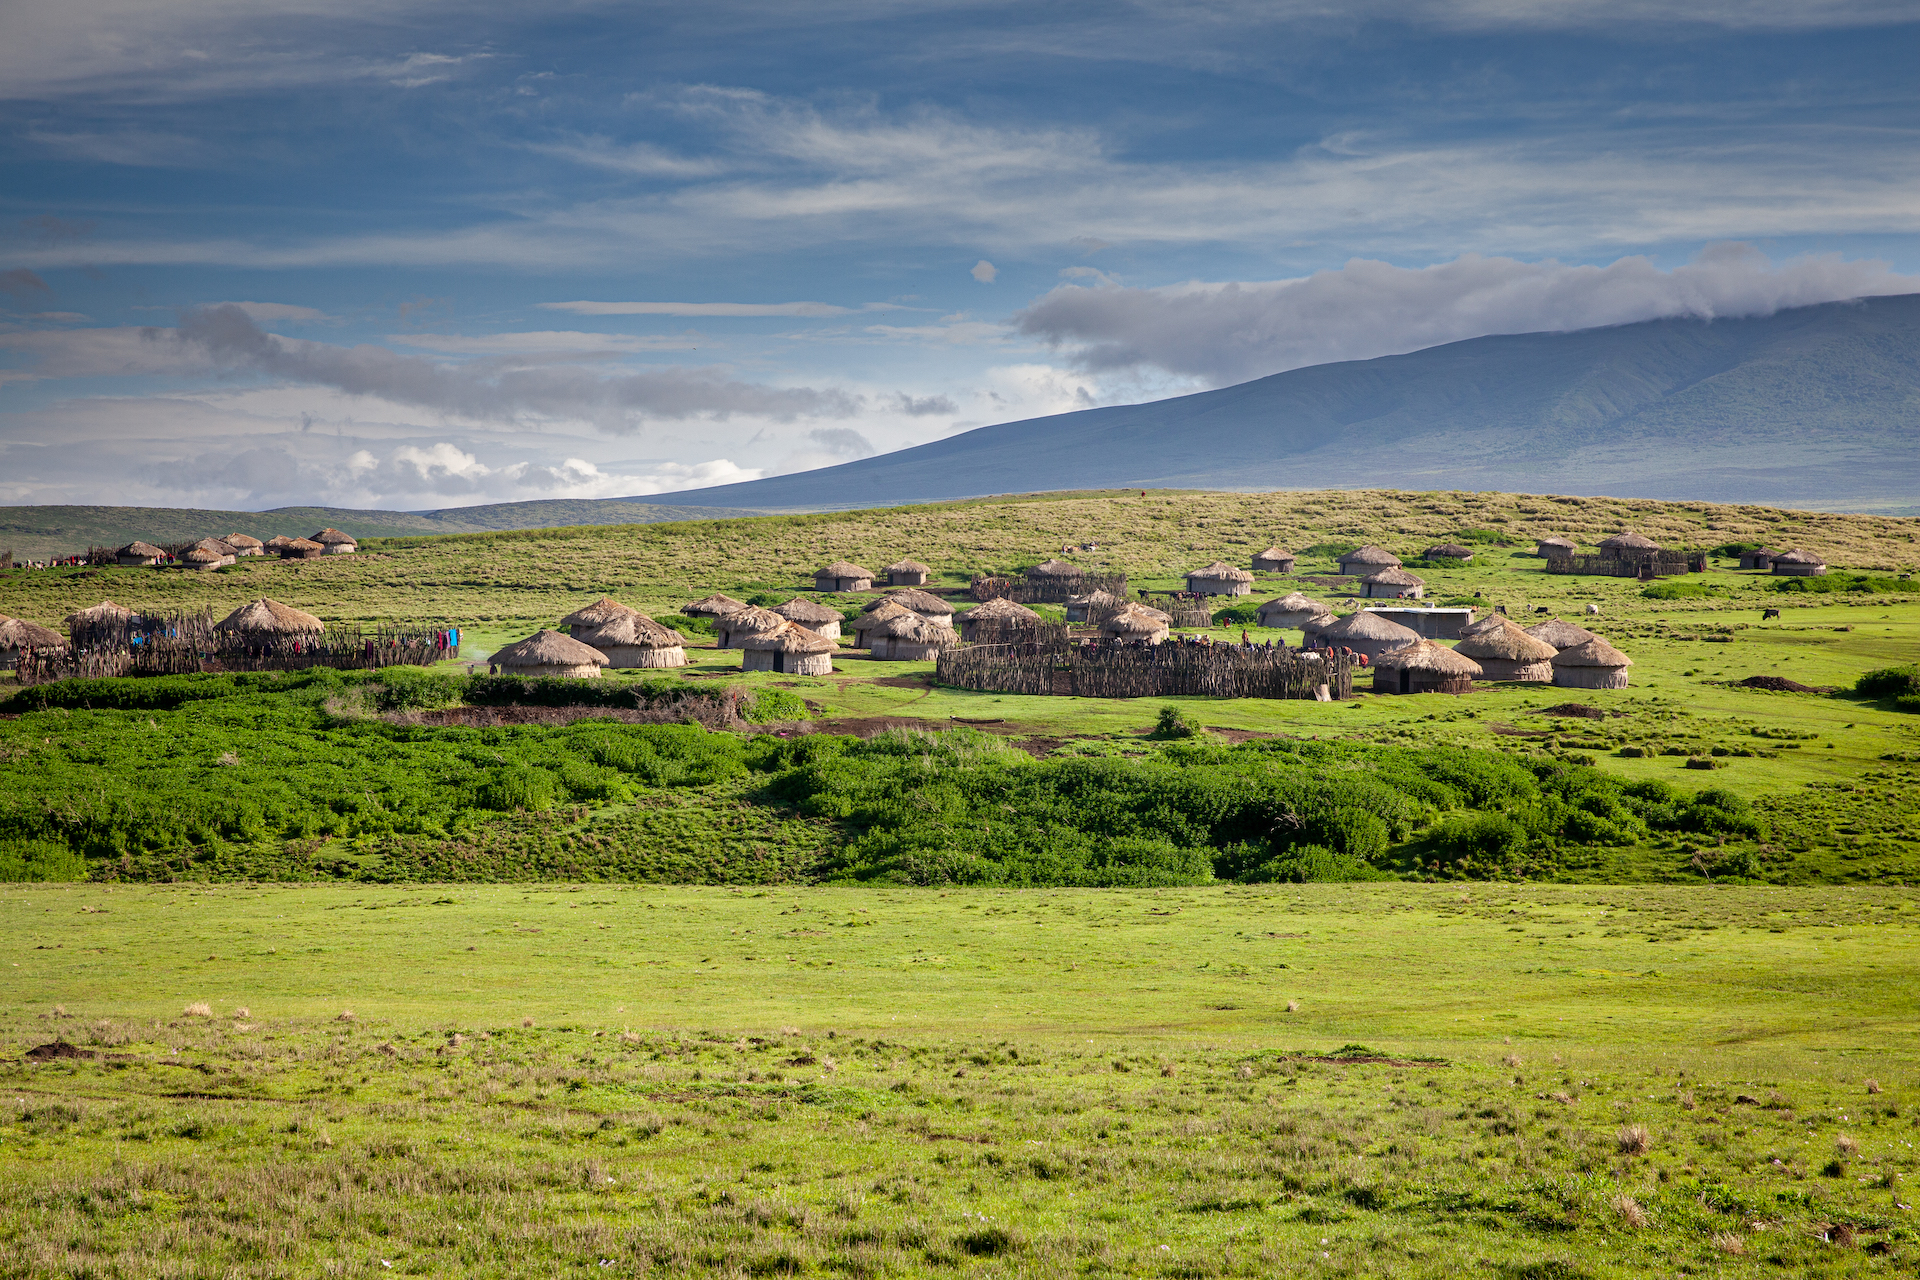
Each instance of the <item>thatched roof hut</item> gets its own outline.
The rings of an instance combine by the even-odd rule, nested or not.
[[[1661,549],[1659,544],[1637,533],[1623,532],[1600,542],[1598,546],[1603,556],[1621,559],[1641,559]]]
[[[1506,615],[1495,612],[1462,625],[1455,638],[1463,640],[1482,633],[1496,629],[1502,625],[1511,621]]]
[[[840,637],[844,620],[841,612],[812,600],[797,596],[781,605],[777,606],[771,611],[791,622],[829,640]]]
[[[715,620],[717,647],[723,649],[740,648],[748,636],[776,631],[787,624],[787,619],[768,609],[750,606],[745,607]]]
[[[542,629],[531,636],[497,651],[490,656],[489,662],[498,667],[501,674],[522,677],[541,677],[599,678],[602,667],[609,665],[609,659],[596,649],[580,641],[550,629]]]
[[[832,657],[838,646],[833,641],[797,623],[789,622],[778,630],[746,637],[743,643],[742,670],[747,671],[766,671],[793,675],[824,676],[832,672]]]
[[[864,591],[871,588],[873,573],[847,560],[838,560],[817,570],[814,575],[816,590],[827,592],[845,592]]]
[[[1362,594],[1364,598],[1422,598],[1425,584],[1423,579],[1401,567],[1389,567],[1361,578]]]
[[[1382,569],[1401,567],[1402,561],[1397,556],[1376,545],[1369,544],[1338,557],[1339,572],[1344,575],[1373,573]]]
[[[998,598],[979,605],[960,615],[958,621],[963,639],[973,642],[977,637],[978,624],[984,623],[996,630],[1004,626],[1016,626],[1024,624],[1038,624],[1041,620],[1039,614],[1033,610],[1003,598]]]
[[[948,601],[916,587],[889,592],[885,598],[901,605],[936,625],[952,626],[955,609]]]
[[[352,536],[330,527],[313,534],[309,540],[319,544],[324,548],[325,554],[351,554],[357,552],[357,542]]]
[[[1120,599],[1103,590],[1096,590],[1085,595],[1070,597],[1065,606],[1065,618],[1068,623],[1085,623],[1094,621],[1121,603]]]
[[[1386,653],[1421,641],[1422,637],[1416,631],[1365,609],[1317,627],[1311,637],[1315,647],[1344,648],[1364,656],[1371,662]]]
[[[579,638],[580,630],[598,627],[635,612],[630,607],[604,596],[599,599],[559,619],[559,625],[568,628],[569,632]]]
[[[928,581],[931,573],[931,567],[909,558],[886,566],[885,571],[890,586],[922,586]]]
[[[934,624],[916,613],[903,608],[900,613],[886,617],[870,628],[866,634],[874,658],[888,660],[932,660],[937,658],[940,650],[958,643],[953,627]]]
[[[1185,577],[1187,591],[1194,594],[1236,596],[1250,594],[1254,578],[1252,573],[1217,560],[1201,568],[1188,572]]]
[[[262,543],[262,549],[264,553],[278,555],[293,540],[284,535],[277,535]]]
[[[1774,555],[1771,559],[1771,572],[1776,575],[1787,576],[1821,576],[1827,572],[1827,565],[1817,556],[1803,550],[1796,548]]]
[[[1782,553],[1762,547],[1743,551],[1739,558],[1739,567],[1743,570],[1770,570],[1774,557]]]
[[[1633,664],[1630,658],[1597,636],[1579,644],[1559,651],[1551,660],[1553,671],[1552,682],[1555,686],[1588,689],[1616,689],[1628,687],[1627,669]]]
[[[126,567],[150,566],[158,563],[167,554],[163,549],[143,541],[136,540],[116,550],[115,555],[117,564]]]
[[[675,668],[687,665],[683,637],[676,631],[635,610],[619,605],[622,612],[609,616],[598,625],[571,623],[571,636],[603,654],[611,667],[618,669],[658,669]],[[604,613],[596,605],[614,602],[602,601],[569,617],[588,612]]]
[[[1027,578],[1054,581],[1084,577],[1084,571],[1072,564],[1056,559],[1049,559],[1024,571]]]
[[[1273,546],[1255,555],[1251,562],[1251,568],[1256,571],[1276,572],[1289,574],[1293,572],[1296,561],[1295,554],[1277,546]]]
[[[249,535],[237,533],[232,533],[223,536],[221,540],[234,550],[236,556],[257,556],[262,554],[265,544],[260,540]]]
[[[1258,624],[1264,627],[1281,628],[1303,628],[1316,619],[1325,617],[1331,620],[1332,610],[1326,603],[1312,599],[1301,592],[1296,591],[1262,604],[1257,611]]]
[[[874,629],[888,620],[902,616],[919,616],[890,597],[882,597],[867,608],[859,618],[854,621],[851,628],[854,639],[854,648],[871,648],[871,637]]]
[[[1550,537],[1537,540],[1535,554],[1540,559],[1558,559],[1570,557],[1577,551],[1576,544],[1567,539],[1556,537]]]
[[[1459,641],[1453,652],[1479,663],[1487,679],[1505,681],[1550,682],[1554,676],[1551,661],[1557,650],[1550,644],[1529,634],[1502,615],[1493,615],[1490,626],[1483,627]]]
[[[1470,692],[1473,680],[1483,675],[1481,665],[1452,649],[1424,639],[1414,644],[1383,653],[1373,664],[1375,671],[1373,685],[1375,692],[1403,694],[1435,692],[1458,695]]]
[[[1597,638],[1594,633],[1555,617],[1546,622],[1525,628],[1527,634],[1552,646],[1558,651],[1567,649]]]
[[[1115,640],[1142,641],[1149,644],[1158,644],[1166,640],[1170,633],[1170,618],[1165,614],[1138,604],[1129,604],[1113,614],[1099,624],[1102,634]]]
[[[16,667],[23,652],[30,649],[35,651],[62,650],[68,647],[68,641],[56,631],[36,623],[0,614],[0,670],[10,670]]]
[[[697,601],[684,605],[680,611],[684,616],[717,619],[748,607],[745,603],[721,593],[715,593]]]
[[[303,538],[294,538],[287,540],[278,552],[282,559],[308,559],[317,558],[327,553],[325,547],[316,541]]]
[[[179,557],[179,561],[184,567],[196,570],[207,571],[234,563],[234,558],[201,546],[195,546]]]
[[[105,627],[117,631],[132,622],[138,615],[134,610],[121,606],[110,600],[104,600],[97,605],[73,611],[63,619],[71,635],[97,627]]]
[[[324,630],[324,623],[315,616],[266,597],[261,597],[236,609],[214,627],[215,631],[238,634],[243,637],[286,637],[317,634]]]
[[[1426,549],[1422,554],[1422,559],[1433,560],[1450,560],[1464,563],[1472,560],[1474,553],[1472,549],[1458,544],[1437,544]]]

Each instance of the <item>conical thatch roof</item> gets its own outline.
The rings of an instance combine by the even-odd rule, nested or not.
[[[136,616],[135,611],[118,605],[110,600],[104,600],[97,605],[75,611],[66,616],[64,620],[70,631],[76,626],[82,627],[105,624],[117,625]]]
[[[1441,675],[1479,677],[1485,675],[1479,664],[1449,648],[1426,639],[1413,644],[1395,649],[1378,657],[1374,662],[1374,667],[1425,671]]]
[[[560,625],[570,627],[596,627],[604,625],[624,615],[635,612],[629,607],[605,596],[567,615],[560,620]]]
[[[1217,560],[1208,565],[1188,572],[1185,576],[1189,578],[1205,578],[1237,582],[1250,582],[1254,580],[1253,573]]]
[[[1825,563],[1820,557],[1800,549],[1794,548],[1771,556],[1773,563],[1825,565]]]
[[[1294,591],[1258,606],[1261,612],[1272,611],[1294,612],[1309,611],[1320,613],[1332,613],[1331,607],[1323,602],[1315,600],[1298,591]]]
[[[1156,619],[1165,624],[1171,624],[1173,616],[1169,613],[1142,602],[1135,602],[1127,606],[1130,611]]]
[[[1166,630],[1169,624],[1168,617],[1156,610],[1149,610],[1137,605],[1129,605],[1114,614],[1099,625],[1103,632],[1116,635],[1150,635]]]
[[[802,623],[819,623],[842,620],[842,612],[811,600],[798,596],[775,608],[771,611],[791,621]]]
[[[743,641],[742,648],[760,651],[771,651],[789,653],[833,653],[838,647],[834,641],[806,628],[793,623],[788,623],[775,631],[753,634]]]
[[[197,540],[193,545],[193,549],[202,549],[211,551],[222,557],[231,556],[235,553],[233,547],[217,538],[208,537]]]
[[[355,538],[334,528],[329,527],[318,532],[311,537],[311,541],[319,543],[324,546],[343,545],[353,545],[358,542]]]
[[[65,648],[68,642],[58,632],[39,624],[21,619],[0,615],[0,649],[21,649],[30,647],[37,649]]]
[[[774,631],[787,624],[788,620],[779,614],[767,609],[744,605],[741,609],[725,616],[726,629],[733,632],[762,633]]]
[[[319,542],[303,538],[294,538],[284,541],[284,549],[294,551],[311,551],[325,549]]]
[[[542,629],[531,636],[494,652],[489,658],[490,662],[506,666],[577,666],[586,665],[607,666],[610,659],[591,646],[551,629]]]
[[[1291,559],[1296,558],[1293,553],[1277,546],[1272,546],[1256,554],[1255,559]]]
[[[1073,605],[1100,606],[1118,603],[1118,598],[1103,590],[1096,590],[1088,594],[1069,597],[1068,603]]]
[[[1569,540],[1557,537],[1549,537],[1536,540],[1536,549],[1545,548],[1559,548],[1571,551],[1576,550],[1576,544]]]
[[[597,626],[576,626],[572,637],[596,648],[619,646],[658,649],[681,647],[686,641],[679,633],[634,610],[628,610]]]
[[[1425,586],[1424,579],[1402,568],[1396,566],[1386,568],[1361,578],[1364,584],[1399,586]]]
[[[282,535],[278,535],[265,541],[262,545],[264,550],[276,551],[289,545],[294,540]]]
[[[1368,544],[1351,553],[1336,558],[1339,562],[1388,567],[1396,567],[1401,565],[1402,561],[1392,553],[1376,545]]]
[[[1602,639],[1596,636],[1582,643],[1557,652],[1551,660],[1554,667],[1581,667],[1624,668],[1633,665],[1631,659]]]
[[[955,638],[951,627],[934,624],[912,611],[903,609],[899,614],[885,617],[869,628],[872,637],[886,637],[924,644],[954,644]]]
[[[223,536],[221,540],[228,545],[237,549],[260,548],[265,545],[262,541],[249,535],[237,533],[231,533]]]
[[[920,617],[891,598],[883,597],[854,622],[852,628],[856,633],[869,630],[885,621],[902,616]]]
[[[1337,642],[1347,640],[1416,642],[1422,638],[1417,631],[1390,620],[1371,610],[1362,610],[1320,627],[1317,632],[1320,638]]]
[[[288,635],[321,632],[325,624],[315,616],[266,597],[261,597],[235,610],[214,627],[216,631],[242,633]]]
[[[1498,629],[1502,624],[1507,624],[1511,621],[1504,614],[1490,613],[1472,622],[1462,625],[1458,632],[1458,638],[1465,639],[1486,632]]]
[[[1495,625],[1481,630],[1460,640],[1453,651],[1472,659],[1493,659],[1517,663],[1531,663],[1551,659],[1557,651],[1552,645],[1529,634],[1506,618],[1494,615]]]
[[[1003,598],[997,598],[974,607],[961,616],[962,621],[970,621],[992,619],[1008,619],[1024,621],[1038,621],[1040,616],[1035,611]]]
[[[864,578],[870,580],[874,575],[863,567],[846,560],[838,560],[816,571],[815,577],[849,578],[856,579]]]
[[[1423,553],[1423,558],[1432,559],[1444,558],[1457,559],[1463,559],[1470,558],[1474,553],[1470,548],[1457,544],[1440,544],[1427,548]]]
[[[1596,638],[1593,633],[1557,617],[1525,629],[1527,634],[1550,644],[1557,650],[1564,650]]]
[[[952,615],[955,611],[952,605],[943,599],[919,588],[907,588],[887,593],[886,599],[896,602],[918,614],[944,616]]]
[[[1639,534],[1631,532],[1623,532],[1602,541],[1598,545],[1601,550],[1659,550],[1659,544]]]
[[[699,617],[722,617],[748,607],[745,603],[721,593],[716,593],[697,601],[682,606],[681,613],[686,616]]]
[[[1084,576],[1084,572],[1079,567],[1057,559],[1050,559],[1028,569],[1025,575],[1029,577],[1071,578]]]
[[[116,555],[122,555],[140,557],[158,557],[166,554],[165,550],[143,541],[135,540],[117,550]]]
[[[216,564],[228,558],[227,554],[220,553],[203,546],[196,546],[186,552],[181,558],[185,562],[191,564]]]
[[[900,573],[908,573],[931,574],[932,570],[929,566],[911,559],[904,559],[886,567],[885,572],[889,574]]]

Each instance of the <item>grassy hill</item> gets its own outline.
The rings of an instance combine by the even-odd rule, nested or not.
[[[1196,395],[988,426],[915,448],[810,472],[662,496],[655,501],[778,509],[928,500],[1033,489],[1128,485],[1252,489],[1295,486],[1470,488],[1807,505],[1854,510],[1910,507],[1920,499],[1920,454],[1912,434],[1920,406],[1920,294],[1786,310],[1763,318],[1706,321],[1677,319],[1572,332],[1493,336],[1372,360],[1320,365]]]

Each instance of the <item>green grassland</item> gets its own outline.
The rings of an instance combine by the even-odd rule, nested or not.
[[[578,885],[406,889],[340,886],[8,886],[0,895],[0,963],[11,976],[0,1009],[0,1275],[44,1276],[683,1274],[1608,1277],[1909,1275],[1916,1258],[1913,960],[1920,909],[1911,890],[1318,885],[1142,890],[728,889]],[[24,1051],[59,1040],[83,1054],[36,1061]]]

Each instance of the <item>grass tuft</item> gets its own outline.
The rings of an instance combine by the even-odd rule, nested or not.
[[[1649,1219],[1644,1207],[1632,1196],[1623,1192],[1615,1195],[1610,1202],[1613,1211],[1623,1225],[1632,1229],[1638,1229],[1646,1226]]]
[[[1651,1135],[1644,1125],[1636,1124],[1628,1124],[1620,1127],[1616,1133],[1616,1145],[1621,1154],[1636,1156],[1644,1154],[1650,1150],[1652,1143]]]
[[[186,1005],[183,1011],[184,1016],[202,1018],[213,1017],[213,1011],[209,1003],[203,1002],[194,1002]]]

